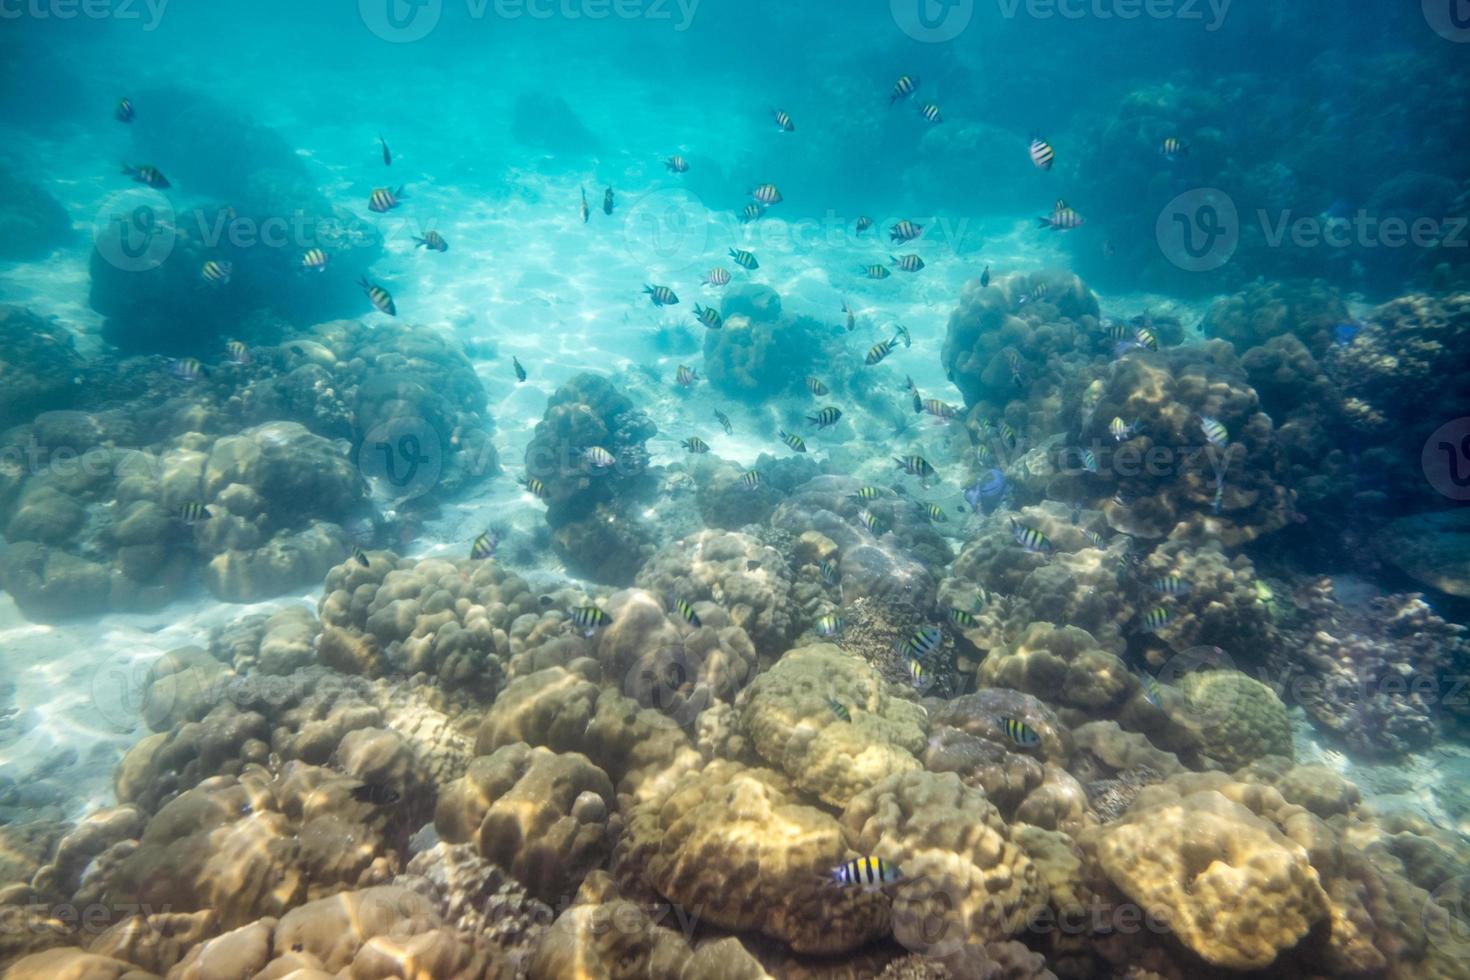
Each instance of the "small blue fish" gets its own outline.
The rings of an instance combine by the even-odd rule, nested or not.
[[[1339,346],[1347,346],[1351,344],[1362,330],[1361,324],[1351,323],[1339,323],[1333,327],[1334,342]]]

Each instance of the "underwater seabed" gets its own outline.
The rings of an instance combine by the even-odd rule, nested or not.
[[[974,222],[959,243],[889,247],[884,229],[803,247],[779,205],[752,228],[650,154],[613,153],[572,173],[537,152],[494,194],[435,176],[477,163],[476,114],[508,119],[444,85],[467,139],[453,158],[422,161],[396,132],[406,204],[386,216],[365,214],[363,168],[379,150],[345,114],[288,142],[329,208],[360,215],[376,233],[367,278],[392,292],[398,311],[299,327],[203,380],[171,377],[167,355],[121,363],[117,378],[159,394],[110,419],[100,409],[50,420],[55,438],[135,439],[158,455],[156,473],[128,486],[38,481],[41,493],[0,499],[24,515],[22,600],[0,598],[0,960],[17,980],[330,976],[389,978],[844,978],[1470,978],[1470,744],[1446,707],[1405,697],[1284,697],[1291,668],[1318,680],[1452,675],[1467,658],[1457,607],[1409,595],[1430,586],[1394,565],[1426,534],[1414,511],[1447,512],[1394,432],[1443,413],[1462,396],[1470,296],[1415,293],[1384,307],[1318,282],[1260,280],[1223,296],[1097,291],[1072,273],[1070,244],[1023,212]],[[114,148],[84,133],[55,146],[54,191],[83,246],[0,267],[0,303],[25,308],[83,370],[104,352],[87,245],[118,180],[92,166]],[[405,496],[371,471],[352,440],[407,412],[432,416],[453,432],[439,484]],[[1059,466],[1058,452],[1139,442],[1191,453],[1209,438],[1204,416],[1225,424],[1235,460],[1218,482],[1184,467],[1144,480]],[[157,607],[76,618],[66,595],[47,595],[40,540],[118,575],[145,568],[106,601]],[[738,160],[761,120],[708,127],[707,158]],[[924,253],[924,271],[870,283],[856,269],[911,250]],[[1111,352],[1103,328],[1151,322],[1160,349]],[[964,492],[988,476],[986,446],[1011,496],[982,514]],[[647,230],[672,204],[697,232],[691,249]],[[913,410],[909,382],[958,410],[949,422]],[[168,521],[199,488],[212,510],[184,531]],[[874,367],[862,361],[901,324],[913,336]],[[180,551],[154,555],[139,541],[167,526]],[[694,323],[695,302],[723,310],[722,335]],[[654,308],[643,285],[672,285],[681,304]],[[442,255],[414,246],[430,227],[450,243]],[[734,273],[724,290],[698,285],[715,264]],[[726,248],[753,249],[761,268],[740,270]],[[826,430],[807,420],[826,404],[845,414]],[[626,463],[596,473],[592,444]],[[608,183],[619,201],[611,218],[597,207]],[[937,477],[897,468],[920,455]],[[619,126],[653,132],[654,111]],[[491,528],[493,558],[469,556]],[[654,101],[620,89],[608,104]],[[221,82],[224,61],[194,79]]]

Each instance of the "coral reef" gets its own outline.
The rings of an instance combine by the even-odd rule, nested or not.
[[[723,329],[707,331],[704,340],[704,364],[710,383],[726,393],[749,399],[772,395],[799,385],[822,354],[824,341],[836,334],[836,329],[808,317],[795,317],[783,314],[780,297],[768,285],[743,284],[729,287],[721,304]]]
[[[643,445],[658,432],[654,423],[602,377],[583,373],[564,384],[552,395],[525,454],[525,476],[543,484],[548,505],[546,516],[558,553],[570,567],[603,584],[630,585],[636,572],[655,547],[655,534],[634,512],[634,505],[651,497],[658,485],[648,470],[648,454]]]
[[[1293,694],[1319,728],[1352,751],[1371,756],[1397,756],[1434,743],[1441,719],[1463,719],[1470,710],[1460,686],[1456,665],[1466,662],[1464,627],[1443,621],[1418,595],[1387,595],[1364,581],[1341,577],[1311,579],[1293,593],[1297,618],[1287,632],[1291,656],[1282,655],[1273,663]]]

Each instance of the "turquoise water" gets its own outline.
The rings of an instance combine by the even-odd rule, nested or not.
[[[433,892],[426,916],[457,952],[413,975],[395,946],[388,976],[649,976],[648,956],[577,938],[571,903],[611,910],[613,894],[679,915],[614,931],[667,943],[685,975],[883,975],[1454,976],[1465,967],[1465,649],[1470,227],[1465,3],[1270,4],[1243,0],[896,0],[843,6],[712,0],[374,0],[326,5],[0,1],[0,705],[0,902],[20,916],[91,906],[111,925],[141,904],[220,917],[164,953],[103,942],[105,954],[169,977],[210,938],[379,884]],[[283,844],[262,860],[285,884],[269,897],[223,885],[254,845],[202,841],[171,878],[131,844],[188,823],[179,800],[344,856],[341,866]],[[512,885],[516,941],[424,884],[462,861]],[[1251,854],[1294,883],[1258,920],[1210,904],[1209,861],[1251,879]],[[0,954],[16,976],[62,975],[43,949],[82,950],[95,934],[26,919]],[[343,971],[388,925],[292,966]],[[286,969],[290,930],[270,923],[273,953],[227,976]],[[1109,914],[1074,935],[1049,923],[1075,901]],[[120,804],[126,813],[93,849],[72,831]],[[1114,912],[1172,914],[1174,926],[1128,930]],[[1195,827],[1209,862],[1180,858]],[[1014,849],[1015,889],[995,877]]]

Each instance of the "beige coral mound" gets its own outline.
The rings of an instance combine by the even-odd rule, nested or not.
[[[860,851],[894,861],[904,874],[904,883],[895,889],[893,901],[893,936],[909,948],[941,957],[953,953],[967,943],[984,943],[1004,939],[1022,929],[1048,902],[1048,890],[1042,876],[1025,853],[1008,839],[1005,822],[981,790],[965,787],[954,773],[912,772],[892,776],[853,799],[841,818]]]
[[[566,899],[575,892],[585,874],[604,860],[613,839],[607,820],[615,802],[613,788],[606,774],[580,753],[562,754],[516,742],[472,761],[464,777],[447,786],[439,798],[434,824],[442,839],[452,843],[475,842],[481,855],[508,870],[536,897],[549,902]]]
[[[562,980],[569,977],[610,980],[767,980],[769,976],[735,938],[729,937],[690,949],[689,937],[698,920],[682,908],[666,916],[667,907],[647,909],[621,896],[606,872],[597,871],[588,876],[571,907],[556,920],[530,958],[527,969],[529,980]]]
[[[925,710],[918,704],[888,695],[886,682],[871,665],[827,643],[793,649],[743,691],[738,703],[741,721],[757,753],[792,779],[799,788],[840,809],[851,797],[891,774],[921,769],[917,756],[925,744]],[[844,705],[851,720],[843,720],[833,711],[831,700]]]
[[[1249,971],[1268,967],[1329,914],[1329,902],[1306,850],[1245,807],[1216,791],[1204,789],[1152,807],[1144,797],[1121,821],[1083,833],[1079,841],[1109,880],[1153,917],[1166,923],[1178,940],[1212,965]]]
[[[818,809],[798,803],[790,784],[776,772],[718,760],[683,780],[665,796],[636,804],[630,810],[616,860],[621,880],[638,879],[678,906],[700,910],[707,923],[729,930],[757,931],[784,942],[797,952],[835,954],[857,948],[888,931],[889,902],[882,892],[840,887],[827,878],[829,870],[859,855],[850,849],[838,821]]]

